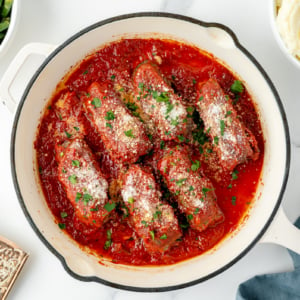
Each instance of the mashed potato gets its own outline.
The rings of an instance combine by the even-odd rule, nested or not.
[[[300,59],[300,0],[276,0],[277,4],[279,8],[278,12],[277,21],[277,25],[281,36],[289,52],[293,55]]]

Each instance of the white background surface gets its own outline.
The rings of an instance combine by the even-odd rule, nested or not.
[[[206,21],[223,23],[234,31],[240,42],[263,66],[275,85],[284,105],[289,121],[292,143],[292,162],[289,180],[283,202],[283,206],[290,220],[294,221],[300,214],[300,187],[298,178],[300,173],[300,149],[294,145],[300,145],[300,127],[299,123],[300,105],[300,68],[296,68],[284,55],[277,45],[271,29],[269,0],[226,0],[172,0],[168,1],[162,0],[112,0],[108,1],[92,0],[26,0],[21,3],[20,20],[15,38],[5,56],[0,57],[0,81],[11,60],[22,46],[30,42],[44,42],[58,45],[82,28],[101,20],[121,14],[144,11],[164,11],[178,13]],[[210,280],[192,287],[171,292],[157,293],[137,293],[118,290],[96,283],[79,281],[70,276],[63,268],[60,262],[40,241],[28,223],[21,209],[13,187],[10,168],[10,136],[13,117],[4,105],[0,104],[0,218],[0,234],[14,241],[31,254],[8,299],[44,299],[92,299],[131,299],[160,299],[164,300],[175,299],[234,299],[239,284],[249,278],[258,274],[288,271],[294,269],[286,249],[276,245],[266,244],[258,244],[243,258],[227,271]],[[15,90],[16,97],[20,97],[31,74],[28,70],[23,81],[19,82]]]

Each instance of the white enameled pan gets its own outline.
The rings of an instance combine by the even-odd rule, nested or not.
[[[290,161],[290,142],[286,117],[282,104],[274,86],[266,73],[257,61],[240,43],[232,31],[223,25],[203,22],[183,16],[163,13],[138,13],[112,18],[95,24],[79,32],[58,47],[38,44],[31,44],[22,49],[8,69],[1,83],[0,96],[11,111],[16,110],[11,139],[11,161],[12,173],[16,191],[22,208],[31,225],[41,240],[61,261],[66,270],[73,276],[81,280],[99,282],[119,288],[138,291],[162,291],[182,288],[208,279],[218,274],[231,266],[241,258],[258,242],[273,242],[281,244],[300,253],[300,232],[287,219],[280,205],[287,181]],[[158,267],[138,267],[119,265],[104,260],[99,263],[99,258],[82,251],[71,239],[58,228],[42,194],[35,167],[35,151],[33,145],[38,124],[45,105],[60,80],[70,68],[99,46],[124,37],[151,37],[156,36],[185,41],[211,53],[221,60],[242,78],[256,103],[265,138],[265,154],[261,182],[255,196],[255,201],[248,217],[235,232],[210,251],[198,257],[174,265]],[[11,96],[10,87],[25,60],[37,54],[46,55],[45,60],[32,77],[20,101]]]

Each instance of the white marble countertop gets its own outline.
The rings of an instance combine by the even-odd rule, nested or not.
[[[21,3],[21,17],[15,38],[5,56],[0,57],[0,80],[9,63],[22,46],[30,42],[44,42],[58,45],[82,28],[101,20],[121,14],[144,11],[162,11],[178,13],[206,21],[222,23],[233,30],[241,43],[263,66],[275,85],[284,105],[288,118],[292,142],[292,161],[289,179],[282,205],[290,220],[294,221],[300,214],[300,186],[298,180],[300,172],[300,147],[300,128],[299,121],[300,103],[300,71],[283,55],[276,42],[271,29],[269,1],[251,0],[183,0],[154,0],[150,1],[132,0],[112,0],[108,1],[90,0],[26,0]],[[10,167],[10,136],[13,117],[4,105],[0,104],[0,122],[1,126],[0,137],[1,144],[0,151],[0,234],[14,241],[31,254],[8,299],[73,299],[103,299],[123,299],[160,299],[164,300],[175,299],[234,299],[239,284],[251,277],[258,274],[289,271],[293,269],[287,250],[279,246],[270,244],[258,244],[244,257],[232,267],[214,278],[191,287],[170,292],[156,293],[138,293],[119,290],[97,283],[79,281],[70,276],[64,269],[60,262],[44,245],[36,235],[27,221],[21,209],[12,183]],[[20,97],[31,74],[29,71],[26,80],[19,83],[15,91],[17,97]]]

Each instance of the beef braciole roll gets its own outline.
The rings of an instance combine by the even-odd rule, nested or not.
[[[191,118],[189,118],[186,109],[181,102],[181,98],[175,94],[173,90],[165,81],[161,75],[156,65],[148,62],[144,62],[137,67],[133,75],[134,91],[137,105],[140,105],[142,111],[147,117],[146,123],[151,123],[159,139],[164,141],[173,140],[181,142],[188,138],[190,131],[193,127],[193,123]]]
[[[108,183],[101,171],[93,154],[84,140],[78,139],[73,139],[65,148],[60,146],[60,149],[65,149],[60,154],[60,160],[58,163],[58,179],[64,187],[68,198],[72,205],[78,218],[84,223],[92,226],[99,227],[109,218],[109,215],[115,206],[108,198]]]
[[[215,148],[222,166],[224,168],[231,171],[239,164],[244,162],[248,159],[252,159],[254,160],[258,158],[259,152],[256,139],[252,133],[242,122],[239,117],[228,96],[226,96],[223,90],[215,79],[209,79],[207,82],[198,84],[198,99],[196,105],[198,111],[204,123],[205,129],[211,138],[213,145]]]
[[[214,188],[210,180],[206,177],[200,174],[199,167],[193,167],[193,164],[189,157],[187,149],[185,147],[177,146],[167,150],[164,155],[158,163],[158,168],[168,188],[174,195],[177,201],[179,209],[186,216],[191,228],[202,231],[209,227],[216,225],[224,220],[224,216],[218,205]]]
[[[86,100],[85,103],[89,118],[100,135],[102,140],[112,159],[126,163],[132,163],[138,160],[139,157],[151,151],[152,145],[146,133],[144,124],[136,117],[132,116],[130,112],[122,101],[114,95],[105,93],[105,91],[98,83],[94,82],[88,89],[89,95]]]
[[[146,249],[150,252],[163,252],[169,248],[181,235],[181,231],[179,227],[178,222],[170,205],[165,203],[160,200],[160,194],[153,174],[144,170],[138,165],[132,165],[125,174],[123,178],[123,185],[121,189],[121,193],[124,203],[128,210],[131,225],[143,241]]]

